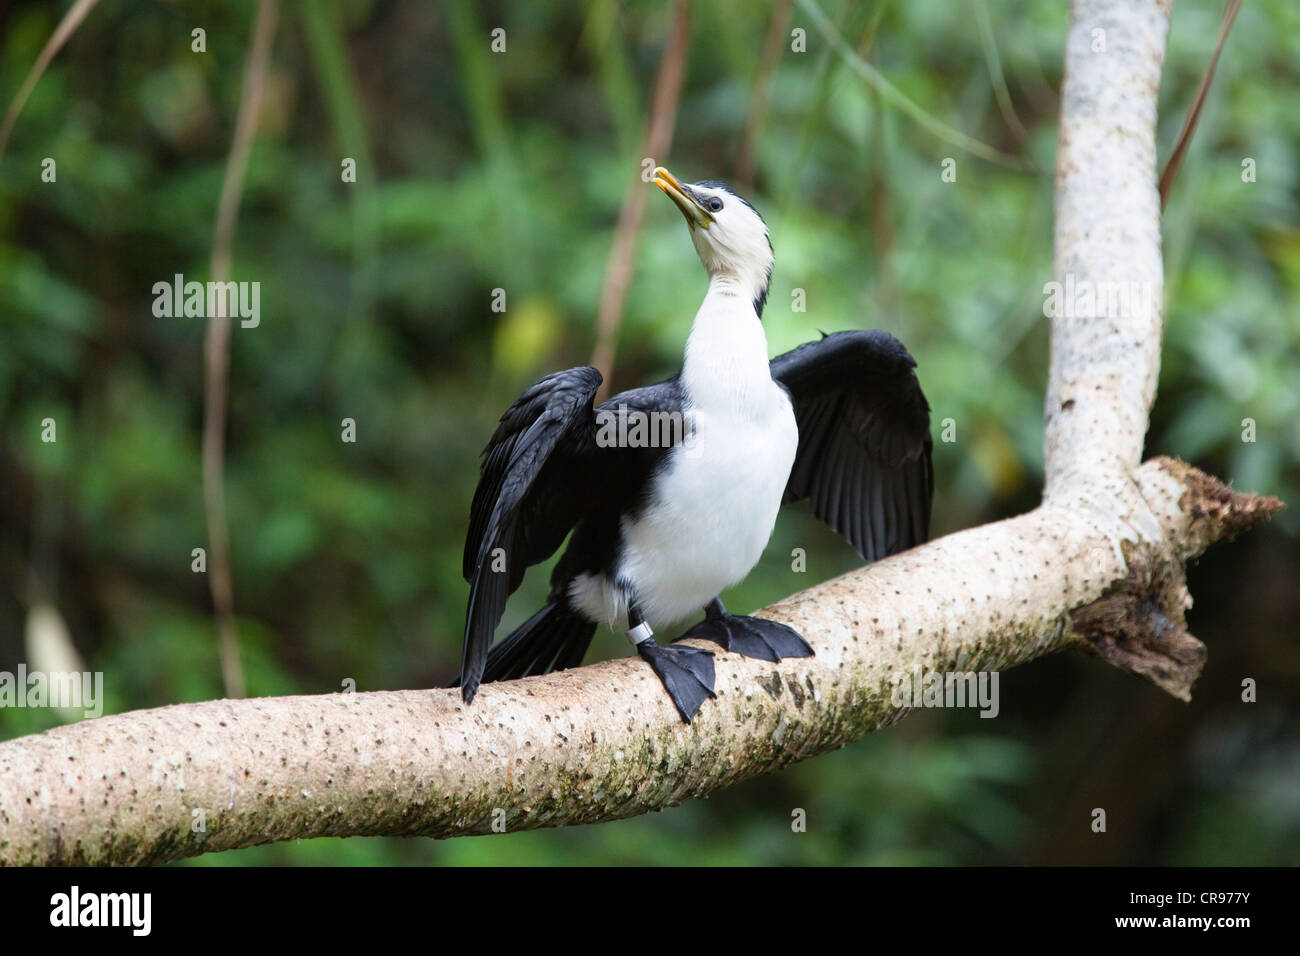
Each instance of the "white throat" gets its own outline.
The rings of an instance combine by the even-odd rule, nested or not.
[[[771,377],[764,330],[752,304],[757,289],[730,276],[714,275],[688,338],[681,380],[694,434],[694,447],[679,449],[651,481],[651,501],[637,516],[624,518],[617,574],[608,576],[581,575],[571,588],[570,599],[594,620],[607,619],[626,627],[626,592],[610,582],[617,580],[631,581],[646,619],[654,629],[697,613],[712,598],[744,578],[759,560],[772,532],[797,449],[797,425],[788,395]]]
[[[681,380],[693,407],[751,407],[757,401],[766,400],[775,386],[770,374],[765,331],[752,303],[759,290],[729,274],[715,274],[710,277],[709,289],[695,317],[686,345]]]

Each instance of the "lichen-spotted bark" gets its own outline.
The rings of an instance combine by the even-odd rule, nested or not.
[[[660,809],[839,746],[905,715],[891,703],[895,676],[916,671],[998,670],[1071,645],[1101,652],[1123,640],[1125,652],[1107,656],[1122,668],[1158,655],[1144,676],[1162,678],[1160,637],[1174,627],[1185,635],[1183,563],[1222,535],[1236,533],[1281,507],[1275,499],[1239,495],[1181,462],[1159,458],[1138,466],[1159,361],[1160,295],[1150,305],[1116,317],[1097,310],[1053,320],[1052,368],[1048,387],[1045,503],[1031,514],[949,536],[802,592],[764,612],[801,630],[817,657],[774,665],[718,654],[716,701],[707,702],[692,725],[683,724],[650,669],[634,657],[522,681],[484,685],[469,709],[452,689],[207,702],[111,716],[0,744],[0,863],[146,863],[228,848],[321,835],[456,835],[490,832],[499,809],[508,830],[596,822]],[[1160,281],[1160,254],[1154,163],[1155,100],[1169,9],[1168,3],[1076,0],[1068,43],[1058,171],[1057,275]],[[1192,660],[1180,679],[1189,687],[1199,663]],[[1095,30],[1103,30],[1104,50],[1094,51]]]
[[[719,653],[716,700],[706,704],[693,724],[683,725],[650,669],[635,657],[522,681],[485,685],[473,705],[465,708],[455,690],[404,691],[204,702],[101,718],[0,744],[0,863],[147,863],[210,851],[319,835],[453,835],[490,832],[499,807],[510,830],[618,819],[669,806],[844,744],[905,715],[892,702],[895,675],[925,671],[1000,670],[1079,642],[1070,613],[1100,598],[1129,572],[1107,538],[1070,510],[1044,507],[1024,516],[952,535],[804,591],[765,612],[801,630],[815,647],[817,657],[774,665]],[[1183,506],[1205,498],[1186,466],[1162,458],[1139,468],[1143,514],[1156,538],[1204,547],[1219,533],[1270,513],[1254,499],[1217,499],[1213,512]],[[1179,563],[1188,556],[1182,546],[1155,561]]]
[[[1071,611],[1072,626],[1090,648],[1115,665],[1144,677],[1185,701],[1205,660],[1206,648],[1187,631],[1184,612],[1192,603],[1186,588],[1184,561],[1205,546],[1194,525],[1175,538],[1158,534],[1158,509],[1169,504],[1161,472],[1136,472],[1158,379],[1162,335],[1163,283],[1155,136],[1157,100],[1172,0],[1073,0],[1067,44],[1057,162],[1054,280],[1059,288],[1080,290],[1080,296],[1059,301],[1052,317],[1051,364],[1045,403],[1045,504],[1080,514],[1124,561],[1126,572],[1100,598]],[[1183,489],[1179,507],[1188,515],[1205,514],[1198,502],[1208,496],[1224,504],[1214,534],[1234,533],[1233,523],[1258,519],[1282,506],[1276,499],[1243,497],[1181,463],[1169,463],[1162,473]]]
[[[1046,498],[1089,498],[1089,490],[1106,495],[1097,479],[1126,477],[1139,463],[1159,371],[1163,298],[1159,196],[1157,187],[1155,131],[1158,93],[1172,0],[1073,0],[1067,39],[1056,170],[1054,281],[1076,294],[1057,299],[1052,322],[1050,370],[1045,402]]]

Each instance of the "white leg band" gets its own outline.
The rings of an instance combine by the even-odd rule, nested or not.
[[[629,641],[634,645],[638,645],[644,642],[652,639],[653,632],[650,626],[647,622],[643,621],[634,628],[630,629],[627,633]]]

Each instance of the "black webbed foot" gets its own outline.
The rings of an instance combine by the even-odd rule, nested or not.
[[[784,658],[814,657],[814,650],[794,629],[784,624],[754,617],[729,614],[720,600],[716,599],[706,609],[706,619],[682,635],[683,638],[701,638],[715,642],[725,649],[749,657],[777,663]]]
[[[715,673],[712,652],[688,646],[663,646],[650,639],[635,645],[639,655],[649,663],[659,677],[684,721],[690,723],[705,699],[716,696],[714,691]]]

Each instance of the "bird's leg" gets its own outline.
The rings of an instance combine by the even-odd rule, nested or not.
[[[775,662],[788,658],[815,656],[813,650],[795,630],[784,624],[760,618],[729,614],[719,597],[715,597],[705,608],[706,619],[681,636],[706,639],[717,643],[725,649],[749,657]]]
[[[716,696],[714,690],[715,675],[712,652],[687,646],[662,646],[654,641],[652,629],[634,602],[628,601],[628,639],[635,647],[639,655],[650,664],[660,679],[684,721],[690,722],[706,698]]]

